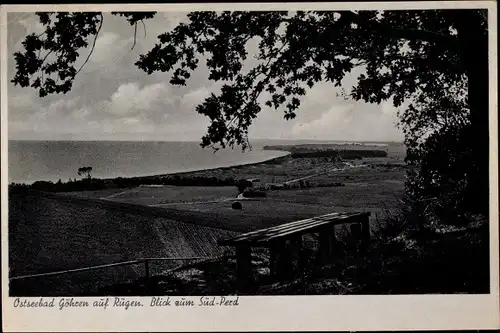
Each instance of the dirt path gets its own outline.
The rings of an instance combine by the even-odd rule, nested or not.
[[[304,180],[327,174],[332,172],[341,171],[342,171],[353,168],[365,167],[368,165],[354,165],[350,163],[346,163],[347,166],[343,168],[333,168],[323,172],[317,173],[307,176],[287,181],[282,183],[283,184],[289,184],[303,180]]]
[[[104,197],[99,198],[99,199],[104,200],[105,200],[116,197],[123,194],[128,193],[129,193],[135,190],[137,188],[132,188],[134,189],[128,189],[124,191],[117,193]]]

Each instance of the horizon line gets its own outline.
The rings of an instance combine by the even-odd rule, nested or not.
[[[201,143],[201,140],[166,140],[148,139],[142,140],[120,139],[30,139],[8,138],[8,141],[39,141],[62,142],[184,142]],[[403,141],[395,140],[353,140],[331,139],[317,139],[299,138],[295,139],[279,138],[251,138],[250,141],[312,141],[335,142],[342,142],[355,143],[359,142],[364,143],[404,143]]]

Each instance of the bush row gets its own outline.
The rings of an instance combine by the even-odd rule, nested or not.
[[[321,151],[292,151],[291,156],[293,158],[303,158],[334,157],[338,157],[342,159],[360,159],[368,157],[387,157],[387,152],[382,150],[323,150]]]
[[[336,187],[345,186],[345,184],[340,182],[324,183],[319,183],[307,181],[299,181],[299,182],[279,184],[270,184],[260,188],[260,190],[275,190],[298,189],[302,189],[316,187]]]
[[[89,190],[100,190],[110,188],[121,188],[136,187],[142,185],[163,185],[186,186],[236,186],[236,181],[231,177],[223,179],[215,177],[183,177],[175,175],[164,177],[124,178],[120,177],[113,179],[88,178],[79,180],[70,180],[67,182],[57,181],[59,182],[45,181],[37,181],[30,185],[13,183],[9,185],[11,190],[28,189],[49,192],[65,192]]]

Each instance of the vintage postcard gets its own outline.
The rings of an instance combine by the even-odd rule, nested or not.
[[[497,10],[495,1],[425,1],[421,2],[283,3],[212,4],[13,5],[1,6],[1,104],[2,324],[5,332],[212,331],[316,331],[500,329],[499,278],[497,79]]]

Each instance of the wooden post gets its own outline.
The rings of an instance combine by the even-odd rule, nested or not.
[[[151,286],[150,275],[149,264],[149,260],[145,259],[147,260],[144,260],[145,274],[145,281],[146,293],[148,296],[151,292]]]
[[[336,240],[335,233],[335,229],[334,225],[327,225],[319,230],[319,235],[318,239],[319,243],[318,254],[319,260],[323,263],[327,263],[331,258],[333,254]]]
[[[283,258],[286,244],[281,238],[272,242],[270,246],[270,269],[272,277],[278,279],[283,276]]]
[[[146,281],[149,281],[150,276],[149,265],[149,260],[145,259],[147,260],[144,260],[145,268],[145,273]]]
[[[248,285],[251,275],[251,250],[250,246],[246,245],[236,245],[236,262],[237,268],[236,266],[237,283],[239,291],[244,291],[247,289]]]
[[[356,251],[359,252],[360,248],[361,250],[363,245],[362,242],[362,227],[361,223],[354,223],[350,225],[350,229],[351,235],[354,240],[354,243]]]
[[[290,247],[285,239],[280,239],[273,241],[270,247],[270,265],[271,275],[275,278],[280,279],[284,278],[289,277],[292,271],[292,257],[290,251]]]
[[[270,275],[275,278],[278,274],[278,259],[279,255],[278,251],[279,251],[277,242],[272,242],[269,248],[270,258],[269,265],[270,271]]]
[[[369,244],[371,236],[370,234],[369,215],[366,215],[363,219],[361,223],[362,227],[361,228],[361,236],[363,244],[366,246]]]
[[[354,223],[350,225],[350,232],[355,241],[358,242],[361,240],[362,236],[362,227],[360,223]]]
[[[303,242],[302,235],[298,235],[291,238],[291,240],[290,249],[292,253],[293,265],[293,274],[298,273],[302,271],[304,269],[305,265],[305,260],[303,248]]]

